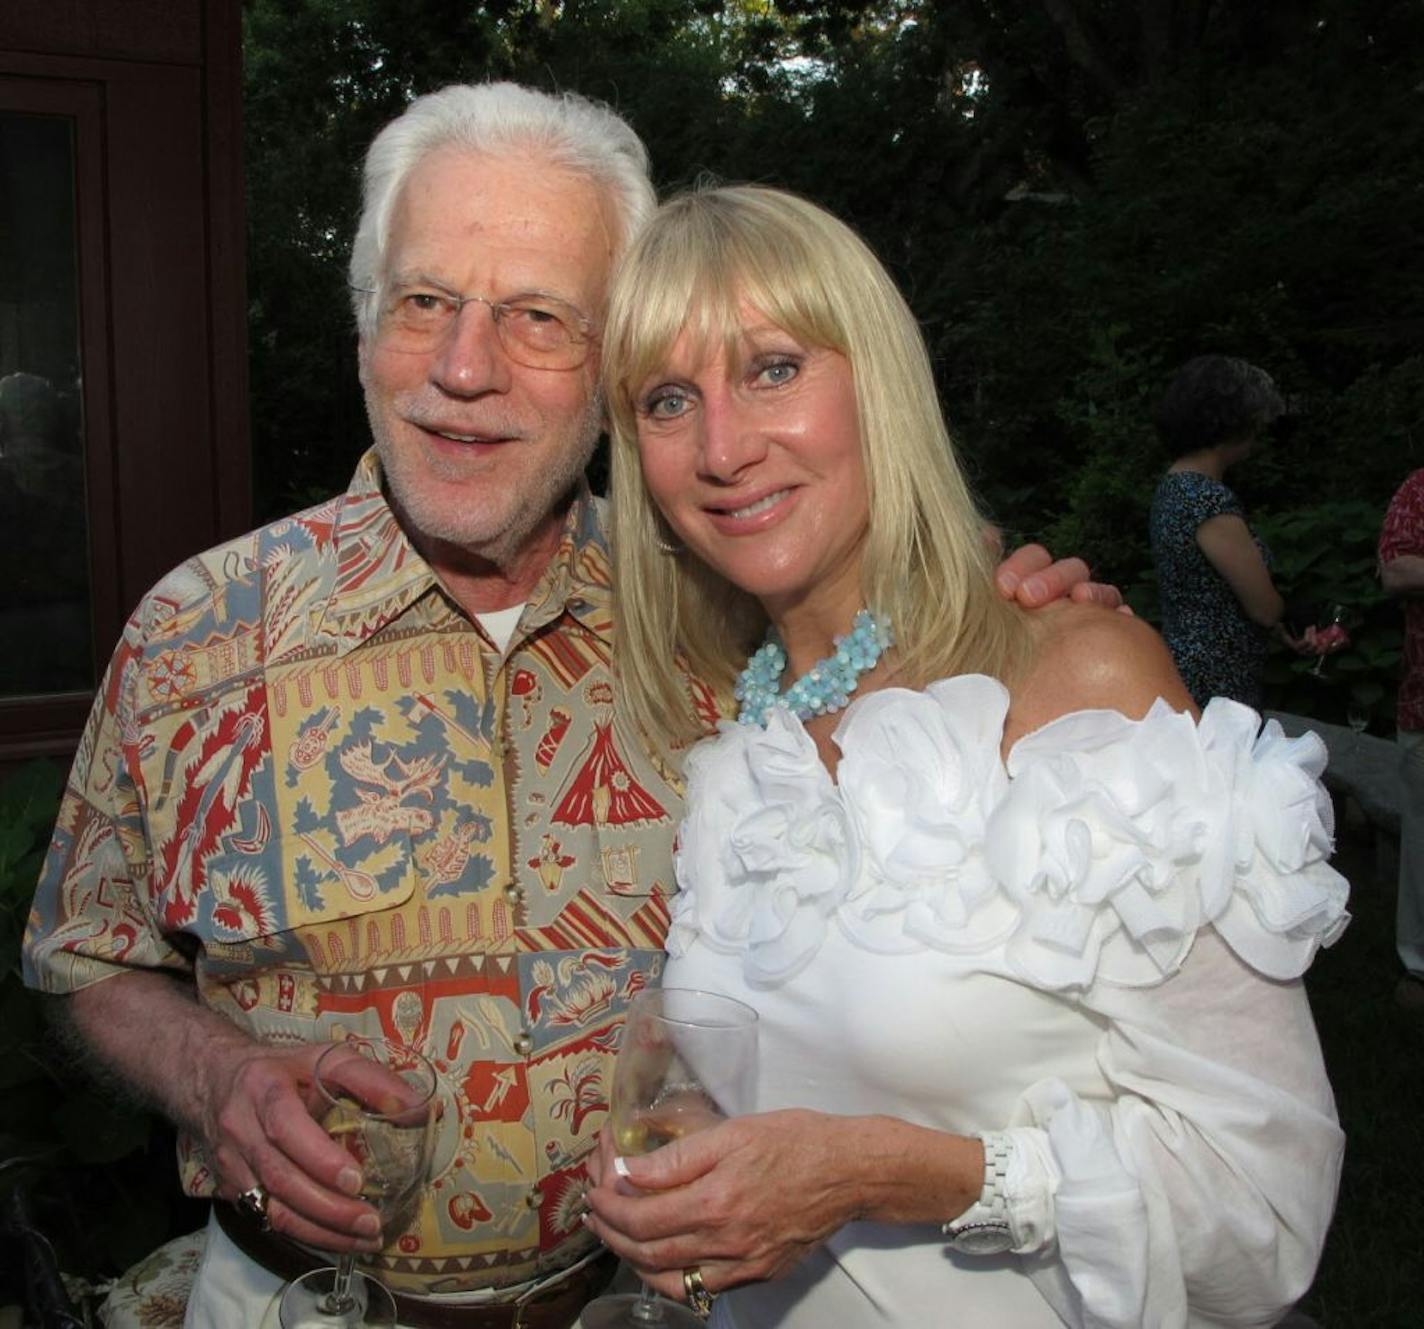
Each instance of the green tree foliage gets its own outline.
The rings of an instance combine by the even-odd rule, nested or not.
[[[1288,592],[1370,606],[1375,584],[1358,539],[1343,553],[1336,500],[1354,500],[1376,521],[1395,485],[1424,459],[1418,432],[1424,393],[1424,277],[1415,254],[1424,219],[1423,10],[1412,0],[1304,0],[1250,5],[1193,0],[958,0],[957,4],[843,0],[577,0],[472,5],[451,0],[247,0],[245,33],[254,417],[261,515],[271,516],[341,487],[366,437],[344,281],[361,153],[372,134],[416,93],[456,80],[504,77],[607,99],[647,140],[661,189],[683,187],[706,175],[777,183],[810,194],[856,224],[896,273],[927,331],[948,412],[982,495],[1009,530],[1086,554],[1147,613],[1155,604],[1144,514],[1162,463],[1147,420],[1171,368],[1206,350],[1239,354],[1268,368],[1299,416],[1291,442],[1252,461],[1231,479],[1266,528],[1291,518],[1321,559],[1282,561]],[[1384,630],[1395,610],[1384,604],[1364,616]]]
[[[89,1082],[46,1017],[46,998],[23,987],[20,948],[37,878],[58,810],[64,772],[55,763],[39,760],[9,771],[0,782],[0,1232],[7,1249],[16,1249],[16,1234],[4,1223],[13,1220],[12,1191],[23,1191],[31,1217],[57,1254],[65,1271],[94,1281],[117,1273],[171,1235],[176,1220],[190,1227],[199,1219],[171,1187],[172,1134],[156,1118]],[[19,1261],[10,1269],[0,1260],[0,1305],[24,1292]]]

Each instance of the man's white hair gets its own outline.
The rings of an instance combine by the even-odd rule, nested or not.
[[[451,146],[504,157],[519,149],[531,150],[569,170],[583,174],[605,189],[619,220],[614,257],[618,258],[656,207],[646,148],[631,127],[608,107],[573,93],[551,95],[508,82],[451,86],[419,98],[377,135],[366,155],[363,178],[363,209],[353,244],[349,273],[355,317],[362,336],[373,334],[392,212],[407,177],[430,152]]]

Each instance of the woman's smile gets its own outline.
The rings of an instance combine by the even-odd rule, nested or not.
[[[775,511],[778,516],[783,515],[783,503],[791,498],[794,492],[791,487],[783,487],[737,507],[709,504],[707,510],[714,520],[720,517],[729,533],[736,533],[736,529],[749,527],[759,530],[767,523],[757,523],[753,520]]]

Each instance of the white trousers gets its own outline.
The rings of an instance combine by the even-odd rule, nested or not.
[[[1401,809],[1400,864],[1396,920],[1396,940],[1399,959],[1410,973],[1424,977],[1424,731],[1398,730]]]
[[[252,1260],[236,1247],[214,1218],[210,1216],[205,1249],[190,1295],[184,1321],[184,1329],[239,1329],[248,1325],[264,1329],[278,1329],[277,1301],[283,1281]]]
[[[184,1321],[184,1329],[279,1329],[278,1304],[284,1281],[247,1256],[229,1238],[214,1217],[208,1222],[206,1247],[191,1292]],[[478,1305],[490,1299],[476,1294],[457,1294],[437,1299],[448,1305]],[[621,1266],[612,1291],[635,1290],[637,1285]]]

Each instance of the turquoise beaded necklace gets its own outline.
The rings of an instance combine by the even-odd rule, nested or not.
[[[769,627],[763,644],[749,659],[734,688],[734,696],[740,703],[738,719],[741,724],[764,726],[773,706],[787,709],[804,721],[819,715],[835,713],[847,706],[861,674],[873,668],[893,640],[888,621],[864,609],[857,613],[849,633],[834,638],[835,650],[782,692],[779,687],[788,659],[777,630]]]

